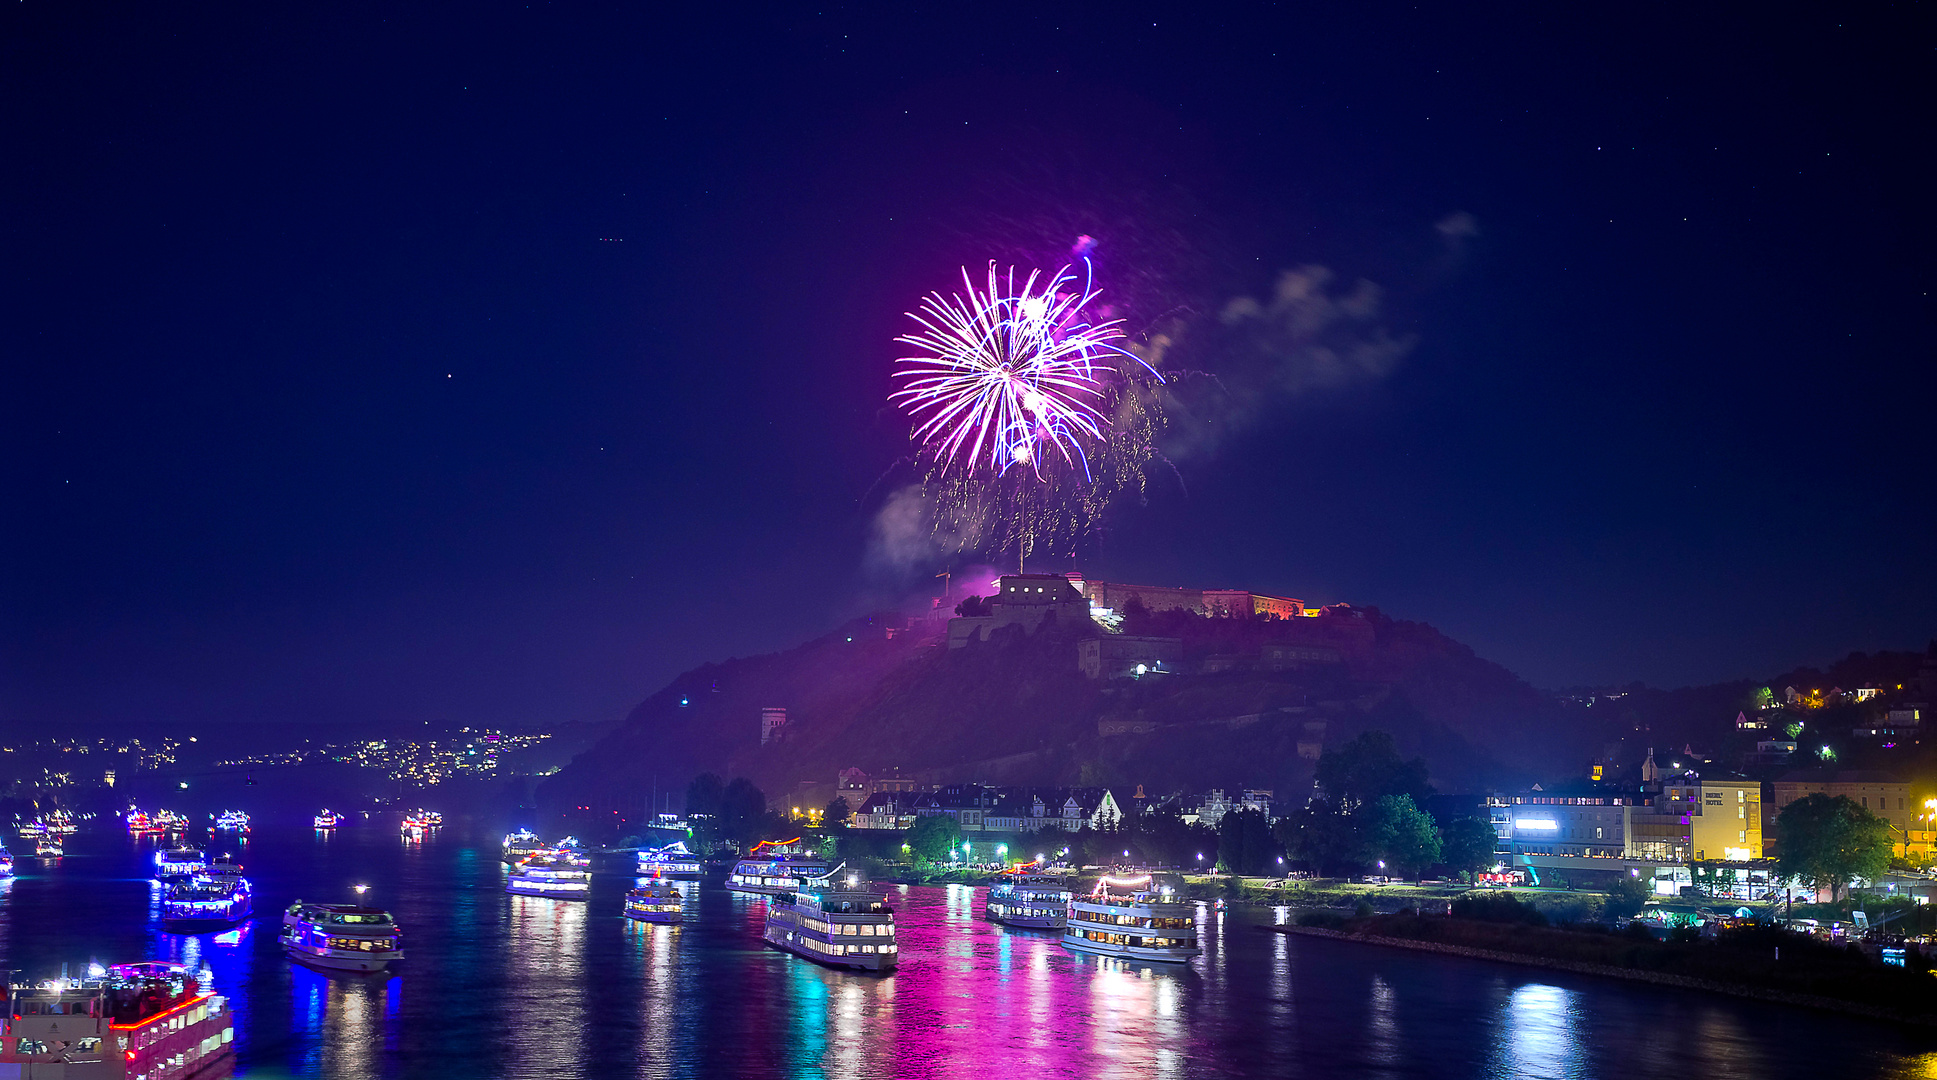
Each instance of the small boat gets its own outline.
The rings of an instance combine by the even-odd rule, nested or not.
[[[1185,962],[1199,954],[1195,904],[1175,902],[1165,892],[1152,889],[1150,876],[1122,879],[1103,876],[1093,892],[1070,902],[1062,944],[1065,948],[1136,960]]]
[[[44,836],[36,842],[35,851],[37,857],[58,859],[64,857],[64,848],[59,840],[51,836]]]
[[[213,816],[216,829],[221,831],[244,832],[249,831],[251,817],[246,812],[234,810],[227,810]]]
[[[388,911],[357,905],[306,904],[298,900],[285,911],[280,941],[287,956],[314,967],[346,971],[380,971],[403,958],[400,929]]]
[[[985,903],[984,914],[986,918],[1001,925],[1017,928],[1060,930],[1064,928],[1072,893],[1055,880],[1036,876],[1019,876],[998,883],[989,890]]]
[[[0,1076],[112,1080],[146,1077],[211,1078],[229,1076],[234,1062],[234,1019],[225,997],[213,993],[209,976],[172,963],[150,962],[109,966],[88,965],[86,976],[13,982],[9,989],[7,1036],[0,1044]]]
[[[682,922],[684,899],[677,886],[668,880],[657,880],[630,890],[627,895],[623,912],[626,917],[639,922],[669,924]]]
[[[683,842],[676,842],[661,848],[639,850],[637,857],[637,873],[641,876],[696,880],[703,876],[703,867],[699,858],[688,850]]]
[[[252,890],[249,882],[238,874],[219,872],[212,874],[199,874],[173,885],[163,900],[162,927],[168,933],[189,934],[230,929],[252,914]]]
[[[531,856],[548,850],[539,837],[528,829],[521,829],[504,837],[502,848],[502,860],[508,863],[516,864]]]
[[[164,809],[158,809],[150,819],[151,831],[158,831],[168,833],[185,831],[189,826],[187,818],[180,814]]]
[[[340,822],[340,817],[328,809],[324,809],[320,814],[313,816],[313,828],[320,830],[334,829]]]
[[[403,829],[427,829],[441,826],[442,822],[441,814],[433,811],[420,810],[405,813],[402,823]]]
[[[204,851],[184,846],[156,852],[154,859],[157,878],[163,881],[185,880],[203,871],[208,866]]]
[[[507,879],[506,889],[508,893],[568,900],[586,900],[589,894],[591,874],[583,866],[563,857],[534,856],[513,869]]]
[[[846,887],[835,886],[824,876],[807,883],[797,890],[775,893],[767,902],[763,939],[771,945],[824,965],[875,972],[889,972],[898,966],[899,950],[895,934],[894,913],[883,897],[850,878]]]
[[[4,848],[0,846],[0,878],[11,877],[15,872],[13,855]]]

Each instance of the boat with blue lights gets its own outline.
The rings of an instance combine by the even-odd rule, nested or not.
[[[339,816],[326,808],[321,813],[314,815],[312,821],[314,830],[328,830],[336,828],[341,820]]]
[[[1148,875],[1131,878],[1101,877],[1093,892],[1070,901],[1062,945],[1069,949],[1142,961],[1185,962],[1199,955],[1195,904],[1172,901],[1168,891],[1154,888]]]
[[[305,904],[298,899],[284,914],[280,943],[289,958],[314,967],[343,971],[380,971],[404,958],[400,928],[387,910],[357,905]]]
[[[171,887],[163,901],[162,927],[168,933],[190,934],[231,929],[252,914],[253,897],[250,883],[238,873],[218,872],[211,874],[198,874]]]
[[[674,924],[683,921],[684,899],[676,884],[668,880],[658,879],[630,890],[627,895],[623,912],[627,918],[638,922],[664,924]]]
[[[807,882],[827,877],[832,867],[827,859],[796,852],[800,838],[783,842],[763,841],[735,864],[726,881],[726,887],[733,891],[770,895],[794,892]]]
[[[504,862],[516,864],[531,856],[542,853],[549,850],[538,835],[525,828],[521,828],[515,832],[508,834],[503,839],[501,857]]]
[[[507,879],[506,889],[508,893],[566,900],[585,900],[589,895],[591,873],[582,864],[561,853],[553,857],[535,856],[513,868]]]
[[[985,899],[984,916],[991,921],[1011,928],[1062,930],[1065,925],[1072,893],[1056,879],[1030,875],[1007,878],[991,887]]]
[[[776,893],[767,902],[763,939],[770,945],[827,966],[873,972],[890,972],[898,966],[899,952],[892,907],[879,895],[852,878],[839,885],[825,875],[792,890]]]
[[[165,882],[189,879],[207,868],[207,862],[204,851],[184,846],[156,852],[154,859],[157,879]]]
[[[642,876],[652,876],[688,880],[699,880],[703,874],[703,866],[698,856],[690,852],[682,842],[677,841],[662,848],[639,850],[637,857],[637,873]]]
[[[239,832],[248,832],[250,827],[250,817],[246,812],[235,810],[226,810],[217,815],[213,815],[214,826],[218,831]]]
[[[0,845],[0,878],[11,877],[15,872],[13,855]]]

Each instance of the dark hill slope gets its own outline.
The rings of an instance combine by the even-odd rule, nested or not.
[[[1292,791],[1309,784],[1312,745],[1337,743],[1373,726],[1392,732],[1405,753],[1425,756],[1445,789],[1576,774],[1601,736],[1592,719],[1576,720],[1514,676],[1423,624],[1396,622],[1370,610],[1295,621],[1208,619],[1175,612],[1143,616],[1125,630],[1182,638],[1186,669],[1211,671],[1132,680],[1088,681],[1076,667],[1077,641],[1090,630],[1046,628],[1033,636],[1011,629],[957,651],[884,636],[880,627],[864,621],[790,651],[706,665],[683,676],[634,710],[622,726],[546,784],[540,799],[555,808],[571,800],[622,803],[656,781],[660,791],[675,790],[701,769],[748,776],[776,795],[805,780],[827,783],[847,765],[941,781],[1143,784],[1152,791],[1249,785]],[[1260,650],[1275,641],[1328,645],[1344,660],[1282,671],[1260,661]],[[760,708],[788,707],[786,738],[769,746],[759,744]]]

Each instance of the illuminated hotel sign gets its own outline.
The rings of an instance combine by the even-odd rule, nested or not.
[[[1558,825],[1557,820],[1545,818],[1516,818],[1513,823],[1518,828],[1535,831],[1558,831]]]

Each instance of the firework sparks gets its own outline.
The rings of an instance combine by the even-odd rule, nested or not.
[[[963,293],[948,297],[932,293],[911,316],[922,328],[895,340],[922,352],[899,360],[895,376],[904,381],[892,397],[916,419],[914,438],[931,452],[943,476],[953,467],[972,475],[986,469],[1000,477],[1019,465],[1039,475],[1053,459],[1090,476],[1090,461],[1083,444],[1101,441],[1108,426],[1107,395],[1098,373],[1114,369],[1113,358],[1132,356],[1113,343],[1123,337],[1120,320],[1091,321],[1086,312],[1097,296],[1089,260],[1084,252],[1082,280],[1069,265],[1050,276],[1031,270],[1018,287],[1014,267],[1002,275],[991,261],[985,288],[978,289],[963,268]]]

